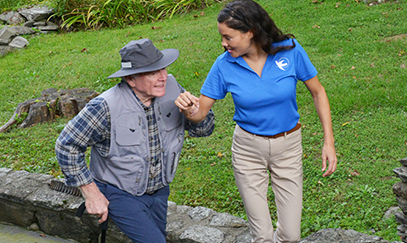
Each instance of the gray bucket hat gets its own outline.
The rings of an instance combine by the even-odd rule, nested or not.
[[[114,78],[123,77],[135,74],[154,71],[162,69],[168,66],[174,62],[179,56],[179,51],[176,49],[165,49],[161,51],[156,48],[153,44],[151,40],[147,39],[141,39],[139,40],[131,41],[125,46],[121,48],[119,52],[121,56],[121,69],[108,77],[109,78]]]

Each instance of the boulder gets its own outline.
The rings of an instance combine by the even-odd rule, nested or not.
[[[17,36],[18,35],[16,31],[10,27],[7,26],[0,30],[0,45],[7,45],[12,41],[13,37]]]
[[[0,57],[4,56],[15,49],[15,48],[12,47],[7,45],[0,45]]]
[[[53,9],[50,8],[45,6],[33,6],[35,7],[23,9],[19,10],[19,14],[20,14],[25,17],[28,21],[34,21],[36,22],[47,19],[48,18],[54,13]]]
[[[9,12],[5,12],[1,14],[0,15],[0,20],[4,21],[5,22],[10,25],[16,24],[20,24],[25,22],[25,20],[18,12],[12,11],[7,11]]]
[[[28,27],[22,26],[14,26],[10,28],[17,33],[19,35],[29,35],[34,34],[37,32],[33,29]]]
[[[29,43],[26,39],[20,36],[18,36],[14,38],[9,44],[10,47],[14,47],[15,48],[21,49],[27,46]]]

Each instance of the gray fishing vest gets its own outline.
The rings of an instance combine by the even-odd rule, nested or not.
[[[94,146],[91,147],[90,170],[96,180],[114,185],[120,189],[135,195],[139,196],[145,193],[148,180],[150,161],[150,151],[148,139],[148,125],[144,109],[141,106],[129,87],[124,83],[120,83],[100,95],[103,98],[107,101],[111,117],[111,135],[110,150],[107,156],[102,156]],[[175,79],[172,75],[168,75],[166,86],[166,94],[162,97],[156,97],[154,105],[154,110],[160,137],[162,169],[162,175],[164,186],[168,185],[173,179],[175,174],[184,139],[184,121],[183,117],[174,103],[180,92],[178,85]]]

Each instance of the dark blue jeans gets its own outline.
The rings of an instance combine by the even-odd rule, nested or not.
[[[165,243],[167,216],[167,204],[170,191],[168,186],[158,190],[153,194],[145,194],[141,196],[134,196],[117,188],[117,187],[107,184],[96,182],[99,189],[105,196],[110,203],[109,206],[109,215],[117,226],[134,242],[149,243]]]

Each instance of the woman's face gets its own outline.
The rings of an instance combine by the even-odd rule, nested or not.
[[[228,27],[225,23],[218,23],[218,30],[222,38],[222,46],[225,47],[232,57],[237,58],[235,57],[243,56],[253,51],[255,47],[252,40],[253,35],[251,31],[244,33],[238,30],[233,29]]]

